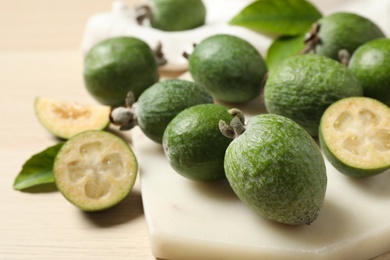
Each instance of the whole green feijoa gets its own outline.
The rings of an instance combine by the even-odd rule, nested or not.
[[[229,126],[225,123],[221,122],[221,131],[228,136],[235,138],[226,150],[224,165],[227,179],[233,190],[244,204],[263,217],[274,221],[292,225],[310,224],[316,219],[323,204],[327,185],[327,178],[324,160],[318,146],[309,134],[300,126],[293,121],[285,117],[273,114],[263,114],[252,117],[245,126],[242,120],[233,119]]]
[[[224,159],[225,151],[231,141],[232,140],[220,134],[218,125],[220,118],[229,121],[233,118],[228,112],[228,108],[218,104],[200,104],[186,109],[179,113],[168,125],[163,136],[163,144],[165,155],[173,169],[182,176],[197,181],[211,181],[220,179],[225,177],[224,168]]]
[[[143,41],[134,37],[127,37],[123,36],[110,38],[97,43],[88,51],[84,59],[84,79],[85,85],[90,94],[102,104],[113,106],[121,106],[127,94],[131,89],[136,99],[147,88],[158,81],[159,77],[157,60],[151,48]]]
[[[153,28],[159,29],[165,31],[180,31],[192,29],[202,26],[205,23],[207,10],[204,4],[201,0],[149,0],[150,12],[150,23]]]
[[[306,54],[304,55],[297,55],[286,59],[269,73],[264,89],[264,98],[265,106],[268,112],[285,116],[292,119],[303,127],[313,136],[317,136],[321,117],[326,108],[337,100],[347,97],[354,96],[362,96],[363,92],[361,84],[353,72],[339,62],[324,56],[313,54]]]
[[[390,106],[390,39],[386,38],[381,38],[366,43],[358,48],[352,55],[348,65],[361,82],[363,87],[364,96],[370,97],[378,100]]]
[[[225,34],[219,34],[208,37],[195,46],[194,50],[189,56],[189,71],[194,80],[209,90],[215,99],[228,102],[245,102],[256,98],[261,92],[262,82],[267,71],[266,65],[262,57],[256,49],[248,42],[236,36]]]
[[[162,143],[162,137],[166,127],[168,124],[178,113],[187,108],[195,105],[207,103],[213,103],[212,96],[202,87],[196,83],[180,79],[169,79],[156,83],[142,93],[137,102],[138,106],[136,111],[138,124],[144,133],[155,142]]]
[[[336,12],[323,17],[313,24],[310,34],[306,41],[307,45],[307,51],[335,59],[339,59],[339,51],[343,49],[347,50],[351,54],[361,45],[374,39],[384,37],[384,34],[380,28],[373,22],[367,18],[354,13],[344,12]]]

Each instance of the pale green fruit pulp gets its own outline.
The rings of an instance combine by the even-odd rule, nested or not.
[[[36,97],[34,104],[34,110],[37,117],[40,122],[49,132],[58,137],[64,139],[68,139],[82,132],[89,130],[103,130],[108,126],[110,122],[109,118],[111,110],[110,106],[96,105],[92,105],[80,104],[75,102],[43,97]]]
[[[87,131],[79,134],[68,140],[62,147],[55,158],[53,169],[54,176],[57,187],[63,196],[73,204],[84,211],[98,211],[110,208],[122,201],[130,192],[136,180],[138,165],[136,158],[130,146],[118,137],[110,133],[102,131]]]
[[[390,108],[384,104],[374,99],[366,97],[350,97],[338,101],[331,105],[325,112],[321,120],[319,140],[325,155],[333,166],[340,172],[346,175],[354,177],[367,177],[382,173],[390,168]]]

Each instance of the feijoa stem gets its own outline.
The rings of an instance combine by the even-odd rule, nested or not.
[[[222,134],[227,137],[233,139],[237,138],[239,136],[243,133],[245,132],[245,118],[243,114],[239,109],[233,108],[228,111],[230,115],[234,116],[229,125],[224,121],[222,120],[219,121],[219,128]]]
[[[156,48],[154,49],[154,53],[157,59],[157,62],[159,66],[162,66],[166,64],[167,62],[167,61],[162,50],[162,46],[163,47],[161,42],[158,42]]]
[[[147,5],[143,5],[141,6],[136,8],[136,17],[137,23],[142,26],[145,19],[150,19],[151,17],[151,8]]]
[[[152,12],[150,6],[146,5],[142,5],[142,6],[136,8],[136,18],[137,22],[139,25],[143,25],[145,19],[150,21],[150,20],[152,16]],[[162,45],[159,41],[154,51],[157,61],[158,65],[161,66],[165,65],[167,62],[162,51]]]
[[[136,113],[134,108],[133,107],[134,102],[135,104],[135,99],[134,95],[132,91],[129,91],[125,99],[125,105],[126,106],[122,107],[113,108],[110,115],[110,120],[114,125],[118,125],[120,126],[119,130],[129,130],[133,128],[134,126],[138,125]]]
[[[189,53],[188,55],[188,53],[184,51],[182,54],[183,57],[188,60],[190,55]]]
[[[350,58],[350,54],[347,49],[343,49],[339,50],[338,54],[338,58],[341,63],[346,66],[348,65]]]
[[[304,43],[305,43],[305,47],[303,49],[300,53],[303,54],[309,53],[310,51],[315,50],[316,45],[320,43],[321,41],[320,36],[319,38],[320,24],[318,23],[314,23],[311,28],[310,31],[306,37]]]
[[[224,136],[228,138],[233,139],[235,138],[235,134],[233,128],[228,125],[224,120],[220,120],[219,123],[219,127],[220,131]]]
[[[182,55],[183,57],[188,60],[190,56],[190,54],[185,51],[182,53]],[[197,44],[195,43],[193,43],[193,48],[195,48]]]

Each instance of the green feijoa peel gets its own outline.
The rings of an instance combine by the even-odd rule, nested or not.
[[[233,117],[228,113],[228,109],[224,106],[216,104],[200,104],[186,109],[179,113],[168,125],[163,136],[163,145],[165,154],[170,164],[175,171],[181,175],[192,180],[199,181],[211,181],[221,179],[225,177],[224,168],[223,164],[225,151],[231,140],[220,133],[218,125],[220,119],[230,121]]]
[[[138,125],[147,136],[155,142],[162,143],[162,138],[165,129],[168,124],[178,113],[187,108],[195,105],[207,103],[213,103],[212,96],[202,87],[196,83],[180,79],[169,79],[154,84],[143,93],[141,95],[137,102],[138,106],[136,111]]]
[[[204,4],[201,0],[185,0],[187,1],[179,0],[149,0],[150,10],[150,25],[154,28],[165,31],[181,31],[193,29],[201,26],[205,24],[207,10]]]
[[[137,38],[121,36],[107,39],[97,43],[88,51],[84,59],[84,79],[85,85],[90,94],[101,103],[110,106],[118,106],[123,105],[123,102],[128,92],[132,91],[136,99],[147,88],[158,81],[159,77],[157,60],[155,55],[149,46],[143,41]]]
[[[358,48],[352,55],[348,65],[361,82],[363,87],[364,96],[371,97],[376,99],[390,106],[390,39],[386,38],[382,38],[367,42]]]
[[[302,126],[313,136],[317,136],[321,117],[326,108],[337,100],[347,97],[354,96],[362,96],[363,92],[361,84],[353,72],[339,62],[324,56],[313,54],[306,54],[304,55],[298,55],[288,58],[270,71],[264,89],[264,99],[266,108],[268,112],[285,116],[295,121]]]
[[[351,54],[361,45],[369,41],[379,38],[385,37],[385,36],[381,29],[373,22],[367,18],[354,13],[344,12],[336,12],[323,17],[314,23],[310,31],[310,34],[306,41],[307,44],[306,51],[329,57],[335,59],[339,59],[339,51],[343,49],[347,50]]]
[[[262,57],[254,47],[246,41],[236,36],[225,34],[216,34],[205,39],[195,46],[194,50],[189,56],[189,71],[195,82],[196,82],[208,89],[215,99],[222,101],[239,103],[248,101],[257,97],[261,92],[262,82],[267,71],[266,65]]]
[[[108,132],[92,130],[81,133],[71,138],[64,144],[55,157],[53,169],[55,182],[59,190],[65,198],[76,206],[85,211],[98,211],[107,209],[119,203],[129,194],[135,182],[137,174],[138,166],[136,158],[129,145],[120,138]]]
[[[227,178],[233,190],[244,204],[260,215],[270,220],[291,225],[309,224],[316,219],[323,204],[327,185],[327,178],[324,160],[319,148],[313,139],[303,128],[293,121],[285,117],[273,114],[262,114],[252,117],[245,126],[242,120],[232,120],[229,127],[225,122],[221,122],[221,131],[227,136],[231,136],[235,138],[226,150],[224,165]]]
[[[354,177],[369,177],[383,172],[390,168],[390,108],[384,104],[374,99],[366,97],[350,97],[338,101],[331,105],[325,112],[321,120],[319,140],[325,155],[331,164],[340,172],[346,175]]]

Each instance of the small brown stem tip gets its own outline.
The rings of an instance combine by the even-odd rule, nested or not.
[[[338,54],[338,58],[341,63],[346,66],[348,66],[348,64],[350,60],[350,55],[349,51],[345,49],[340,49],[342,50],[339,50]]]
[[[227,137],[232,139],[236,138],[245,132],[245,125],[244,127],[245,122],[245,118],[243,114],[239,109],[233,108],[229,110],[228,109],[228,113],[233,116],[233,118],[230,123],[229,126],[225,121],[221,120],[219,122],[219,128],[222,134]]]
[[[224,120],[220,120],[219,123],[219,127],[220,131],[224,136],[228,138],[233,139],[235,138],[235,134],[233,128],[228,125]]]

